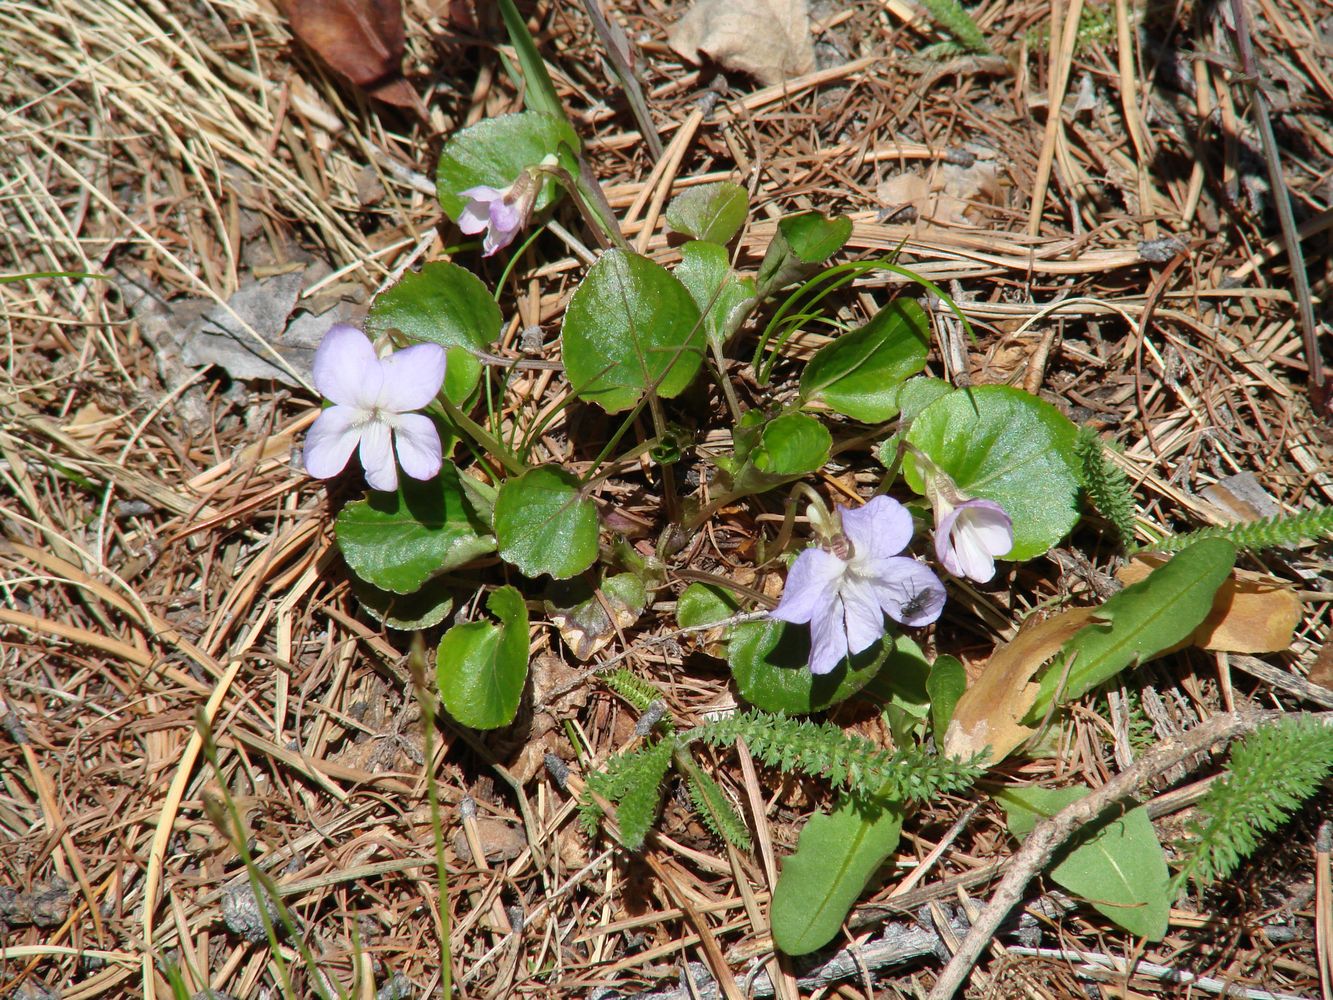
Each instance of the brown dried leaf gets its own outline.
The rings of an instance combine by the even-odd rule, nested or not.
[[[1301,601],[1294,592],[1282,586],[1261,582],[1252,575],[1241,571],[1233,571],[1233,575],[1217,591],[1211,612],[1183,645],[1194,645],[1206,650],[1249,654],[1286,651],[1291,647],[1295,629],[1300,625],[1302,610]],[[1160,556],[1135,556],[1115,574],[1126,586],[1138,582],[1167,560]]]
[[[702,54],[727,68],[750,74],[763,85],[771,86],[811,71],[815,65],[806,0],[698,0],[670,30],[667,41],[675,51],[692,62],[698,62]]]
[[[1092,620],[1093,608],[1069,609],[1037,623],[1027,622],[1013,641],[998,649],[992,656],[980,676],[970,685],[957,704],[945,738],[945,751],[947,755],[967,757],[990,748],[990,763],[998,763],[1035,731],[1019,723],[1034,703],[1038,687],[1030,681],[1035,672],[1075,634]]]
[[[292,32],[333,70],[377,99],[402,107],[415,105],[415,94],[401,77],[401,65],[404,52],[404,24],[400,0],[285,0]]]
[[[1309,680],[1313,683],[1333,690],[1333,636],[1323,643],[1309,672]]]

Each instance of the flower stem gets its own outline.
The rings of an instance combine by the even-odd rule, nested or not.
[[[516,458],[499,440],[465,414],[446,397],[442,391],[438,399],[445,413],[458,429],[464,432],[502,464],[511,475],[520,476],[527,471],[527,466]]]

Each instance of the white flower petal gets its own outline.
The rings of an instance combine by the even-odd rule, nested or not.
[[[398,351],[379,362],[383,380],[377,403],[380,408],[396,413],[404,413],[422,408],[434,399],[444,380],[447,354],[444,348],[434,343],[421,343]]]
[[[826,607],[836,598],[839,579],[846,570],[846,564],[831,553],[817,547],[811,547],[801,552],[789,571],[780,602],[770,613],[771,617],[797,624],[810,623],[819,610]]]
[[[442,448],[440,438],[434,422],[428,416],[413,413],[399,416],[394,434],[396,449],[399,461],[407,475],[418,480],[429,480],[439,472],[442,465]]]
[[[911,514],[903,505],[887,496],[876,496],[858,510],[839,507],[844,531],[853,546],[853,561],[859,565],[866,560],[874,560],[895,556],[905,548],[912,537],[914,526]]]
[[[372,407],[379,393],[381,384],[380,364],[370,340],[357,328],[348,324],[335,324],[328,331],[319,345],[312,363],[313,384],[321,394],[336,404],[368,409]]]
[[[461,231],[469,235],[480,233],[491,225],[489,206],[495,201],[503,198],[507,191],[484,185],[479,185],[461,192],[459,196],[469,200],[456,221]]]
[[[372,489],[384,491],[393,491],[397,489],[398,475],[391,444],[390,425],[381,421],[372,421],[363,428],[360,445],[359,454],[367,483]]]
[[[811,652],[808,666],[813,674],[820,675],[830,673],[848,656],[848,639],[844,619],[844,605],[842,599],[837,599],[822,609],[811,620]]]
[[[321,479],[332,478],[343,470],[360,440],[361,432],[358,422],[361,415],[354,407],[336,405],[320,413],[308,431],[305,441],[303,459],[306,470],[313,477]]]
[[[930,569],[913,559],[906,557],[895,557],[883,560],[876,565],[875,594],[881,608],[894,620],[910,627],[923,627],[938,619],[942,611],[946,598],[945,587]]]
[[[1007,554],[1012,548],[1012,521],[999,504],[986,500],[969,500],[950,511],[937,525],[935,541],[936,550],[941,562],[949,573],[984,583],[992,579],[995,573],[994,557]]]
[[[852,654],[861,652],[877,642],[885,634],[884,615],[880,605],[874,584],[870,581],[849,577],[845,582],[841,592],[845,614],[845,626],[847,647]]]

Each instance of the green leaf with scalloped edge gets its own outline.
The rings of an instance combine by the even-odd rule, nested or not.
[[[548,155],[555,155],[566,169],[576,174],[579,169],[566,152],[580,149],[578,136],[568,122],[554,116],[535,111],[485,118],[473,125],[453,133],[441,150],[436,177],[437,196],[446,214],[456,221],[468,202],[461,192],[482,185],[500,189],[511,185],[523,170],[538,164]],[[534,204],[534,211],[541,211],[559,196],[560,190],[554,181],[546,181]]]
[[[1049,873],[1052,880],[1134,935],[1158,942],[1166,933],[1172,899],[1165,855],[1146,809],[1140,806],[1124,811],[1112,810],[1080,831],[1073,841],[1061,851]],[[1005,811],[1010,832],[1022,840],[1037,824],[1091,793],[1090,787],[1083,786],[1061,789],[1033,787],[1009,787],[996,796]]]
[[[748,208],[748,194],[745,188],[735,183],[723,181],[689,187],[670,201],[665,212],[666,220],[673,230],[699,240],[725,245],[744,223]]]
[[[877,423],[889,420],[899,412],[898,393],[904,381],[924,368],[930,341],[929,321],[920,305],[911,299],[897,299],[880,309],[868,323],[856,330],[841,335],[815,353],[804,369],[800,382],[801,398],[809,402],[821,402],[837,412],[864,423]]]
[[[1080,481],[1073,452],[1078,430],[1057,408],[1017,388],[988,385],[947,393],[925,408],[912,423],[905,438],[952,478],[959,490],[968,496],[988,499],[1000,504],[1012,520],[1014,537],[1013,549],[1003,559],[1021,561],[1042,554],[1068,534],[1078,519]],[[904,476],[917,493],[926,492],[917,458],[909,451],[904,460]]]
[[[451,462],[445,462],[437,478],[425,482],[403,477],[396,493],[373,491],[366,499],[347,504],[335,520],[335,534],[345,561],[357,576],[378,588],[398,594],[413,594],[432,577],[463,565],[496,549],[496,541],[485,522],[479,517],[461,481],[461,474]]]
[[[495,502],[494,525],[500,556],[530,578],[546,573],[557,579],[572,577],[592,565],[598,554],[598,519],[595,502],[583,495],[578,478],[558,466],[550,465],[532,469],[520,476],[509,479],[501,486]]]
[[[437,682],[445,708],[460,723],[476,729],[492,729],[511,724],[517,713],[528,673],[529,623],[527,609],[521,594],[513,586],[504,586],[491,593],[486,606],[501,622],[500,626],[488,621],[476,621],[454,626],[444,634],[437,651]]]
[[[632,407],[650,389],[661,398],[672,398],[685,390],[696,376],[703,359],[706,332],[697,305],[682,283],[666,269],[639,254],[614,249],[606,251],[589,271],[572,296],[562,323],[561,351],[567,374],[579,397],[613,413]]]
[[[502,324],[500,309],[481,280],[464,268],[448,262],[434,262],[424,265],[419,271],[406,273],[399,281],[376,298],[366,318],[365,329],[373,337],[397,329],[411,341],[436,343],[447,349],[447,363],[444,387],[449,400],[464,406],[478,384],[482,368],[475,352],[487,350],[499,337]]]
[[[731,269],[729,257],[725,248],[717,244],[694,240],[681,245],[682,262],[672,272],[689,292],[702,314],[707,339],[721,347],[741,325],[752,309],[756,300],[755,280],[751,277],[739,275]]]

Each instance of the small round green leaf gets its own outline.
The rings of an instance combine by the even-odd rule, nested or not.
[[[481,280],[464,268],[448,262],[435,262],[424,265],[420,271],[406,274],[393,286],[377,297],[366,318],[365,329],[374,337],[395,329],[414,342],[431,342],[445,347],[448,352],[445,386],[447,398],[458,404],[464,404],[477,385],[482,368],[475,352],[487,350],[498,338],[503,324],[500,309]]]
[[[595,503],[582,495],[578,479],[558,466],[541,466],[505,482],[500,489],[495,503],[494,522],[500,556],[530,578],[546,573],[557,579],[565,579],[584,571],[596,560],[598,549],[598,519]]]
[[[471,622],[449,628],[437,650],[437,681],[445,709],[461,723],[475,729],[493,729],[512,723],[518,709],[528,672],[529,626],[528,613],[521,594],[513,586],[505,586],[491,593],[486,606],[503,624],[498,626],[488,621]]]
[[[724,245],[741,228],[748,210],[748,194],[745,188],[737,184],[725,181],[691,187],[672,199],[665,212],[666,220],[674,230],[698,240],[702,240]]]
[[[677,623],[680,628],[691,628],[713,624],[735,614],[739,606],[732,594],[720,586],[699,582],[695,582],[688,585],[677,601]]]
[[[899,390],[906,379],[922,370],[925,364],[930,340],[929,322],[923,309],[912,299],[897,299],[878,311],[870,321],[859,329],[843,335],[816,352],[802,373],[800,388],[802,398],[808,401],[821,401],[837,412],[865,423],[878,423],[891,419],[899,410]]]
[[[568,122],[554,116],[530,111],[485,119],[454,134],[443,147],[437,170],[437,194],[442,207],[451,219],[457,220],[467,203],[461,192],[480,185],[503,188],[513,183],[522,171],[538,164],[548,155],[561,156],[561,144],[576,152],[579,148],[578,137]],[[554,182],[547,181],[536,199],[533,210],[540,211],[556,199],[560,191]]]
[[[416,631],[432,627],[441,623],[453,608],[453,588],[441,581],[429,581],[415,593],[402,595],[379,589],[353,575],[350,579],[351,586],[365,611],[386,627],[404,631]]]
[[[866,685],[882,667],[895,648],[891,637],[844,661],[829,674],[814,676],[807,667],[810,650],[809,627],[771,619],[737,625],[729,632],[728,661],[739,692],[746,701],[764,711],[796,715],[820,711],[846,699]]]
[[[699,311],[686,288],[669,271],[645,257],[615,249],[605,252],[574,292],[562,323],[562,356],[569,378],[579,396],[613,413],[632,407],[645,392],[654,388],[659,397],[670,398],[680,394],[693,380],[702,362],[706,335]]]
[[[1053,406],[1015,387],[987,385],[946,394],[924,409],[912,423],[906,439],[949,475],[962,493],[1000,503],[1012,520],[1015,544],[1005,559],[1024,560],[1043,553],[1065,536],[1078,520],[1079,481],[1073,455],[1078,429]],[[909,451],[904,464],[905,476],[913,489],[924,493],[924,484],[917,463]]]
[[[751,454],[751,459],[758,470],[766,474],[778,476],[798,476],[817,470],[828,461],[832,445],[832,436],[822,422],[808,414],[793,412],[776,417],[764,426],[759,445]]]
[[[414,593],[433,576],[465,564],[479,556],[494,551],[497,543],[486,524],[478,517],[463,488],[457,468],[446,461],[438,477],[425,483],[404,477],[397,493],[373,492],[365,499],[346,505],[335,520],[335,533],[343,556],[355,574],[375,587],[398,594]]]

